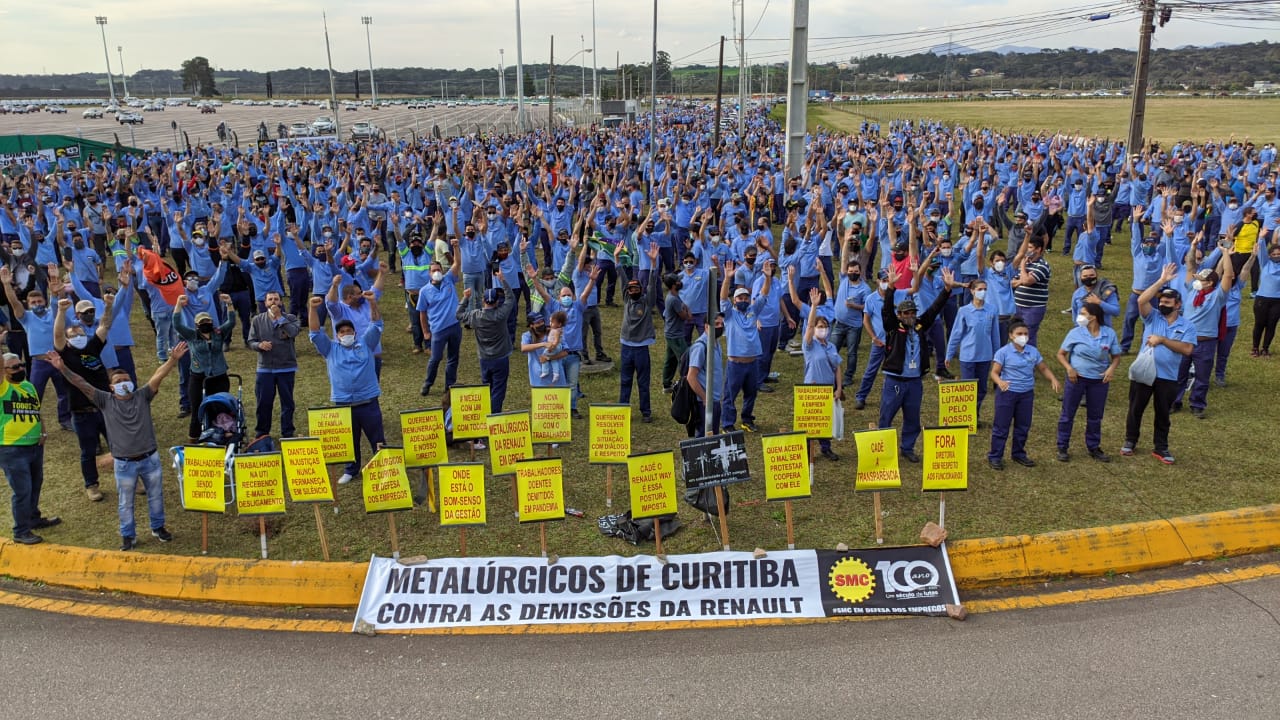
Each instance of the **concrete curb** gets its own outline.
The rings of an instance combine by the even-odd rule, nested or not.
[[[355,607],[358,603],[367,568],[366,564],[223,559],[95,550],[48,544],[25,546],[0,539],[0,575],[87,591],[123,592],[167,599],[290,607]],[[1162,520],[1042,534],[957,541],[947,545],[957,583],[963,588],[1035,582],[1062,577],[1130,572],[1194,561],[1280,549],[1280,504]]]

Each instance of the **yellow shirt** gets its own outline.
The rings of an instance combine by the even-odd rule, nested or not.
[[[1235,236],[1234,242],[1233,253],[1253,254],[1259,234],[1259,225],[1255,220],[1254,222],[1244,223],[1241,228]]]
[[[42,427],[40,415],[40,399],[33,385],[27,381],[16,384],[10,383],[6,378],[0,377],[0,444],[7,446],[27,446],[39,444],[42,436]]]

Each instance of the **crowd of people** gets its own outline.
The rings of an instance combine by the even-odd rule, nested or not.
[[[916,463],[925,378],[977,380],[979,410],[994,385],[987,463],[1002,471],[1006,456],[1025,467],[1037,374],[1062,394],[1056,459],[1069,463],[1075,416],[1086,407],[1084,445],[1092,460],[1109,463],[1100,429],[1121,356],[1132,352],[1145,369],[1130,380],[1123,456],[1137,453],[1146,409],[1154,405],[1153,456],[1170,465],[1169,418],[1186,403],[1196,418],[1206,417],[1211,381],[1224,384],[1248,283],[1253,308],[1250,356],[1267,358],[1280,316],[1280,208],[1275,147],[1237,140],[1131,148],[1094,138],[1000,133],[923,123],[864,124],[858,134],[814,133],[802,168],[784,169],[782,130],[762,112],[752,114],[743,137],[714,143],[712,114],[703,107],[660,113],[654,137],[643,123],[611,130],[572,128],[514,136],[292,146],[264,152],[219,146],[87,158],[81,167],[64,158],[9,168],[0,191],[0,253],[6,372],[0,380],[0,461],[11,488],[15,541],[32,544],[60,520],[41,511],[46,433],[40,408],[52,381],[58,424],[76,435],[86,498],[102,501],[96,458],[105,448],[113,457],[122,549],[135,547],[134,489],[145,488],[152,536],[168,542],[153,403],[166,375],[178,370],[177,412],[186,419],[188,444],[213,438],[199,410],[203,398],[230,388],[228,350],[238,341],[257,355],[253,435],[296,435],[295,395],[301,327],[327,368],[330,403],[351,407],[357,456],[337,481],[345,485],[359,474],[362,438],[372,450],[386,440],[382,407],[384,308],[404,311],[418,364],[397,363],[391,372],[447,405],[465,345],[474,347],[494,414],[504,411],[513,349],[525,354],[529,387],[567,386],[577,419],[582,366],[618,361],[618,403],[637,401],[642,423],[654,419],[651,347],[662,337],[661,390],[687,384],[696,404],[685,432],[757,431],[756,400],[782,381],[773,363],[777,352],[803,357],[803,370],[788,381],[831,385],[833,401],[862,411],[880,377],[879,427],[899,427],[901,459]],[[1066,305],[1075,325],[1060,342],[1041,333],[1046,313]],[[134,347],[155,353],[160,369],[139,385]],[[1120,287],[1103,276],[1103,267],[1132,263],[1132,286]],[[1071,278],[1055,278],[1047,257],[1056,246],[1071,259]],[[617,340],[605,337],[602,313],[619,327]],[[821,456],[841,461],[827,440]]]

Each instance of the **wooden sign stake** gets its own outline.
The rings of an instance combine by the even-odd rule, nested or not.
[[[208,531],[209,529],[208,514],[202,514],[202,555],[208,555]]]
[[[267,542],[265,523],[265,516],[259,516],[258,521],[260,538],[261,556],[264,560],[268,557]]]
[[[784,506],[787,534],[788,550],[794,550],[795,546],[793,517],[793,508],[791,500],[784,500]]]
[[[653,524],[655,536],[656,550],[656,555],[661,556],[665,554],[663,550],[659,517],[653,519]]]
[[[878,545],[882,545],[884,541],[883,521],[881,503],[881,491],[873,491],[873,509],[875,517],[875,525],[876,541]],[[868,429],[873,430],[878,429],[878,425],[874,422],[868,422]]]
[[[612,505],[613,477],[613,466],[611,465],[606,468],[606,507],[611,509]]]
[[[725,552],[730,550],[729,534],[725,509],[725,499],[723,487],[717,484],[715,487],[715,492],[718,516],[722,542],[722,548]]]
[[[397,560],[400,556],[400,553],[397,528],[395,520],[395,512],[388,512],[387,514],[392,550],[392,557]]]
[[[431,512],[438,512],[437,499],[435,485],[434,468],[429,467],[425,469],[427,484],[427,495],[429,510]]]
[[[323,558],[326,562],[330,560],[330,554],[326,531],[323,523],[322,518],[318,504],[312,504],[320,543],[322,551]]]
[[[519,503],[517,479],[517,475],[511,475],[511,486],[513,502],[513,514],[517,520],[519,517]]]
[[[548,556],[546,534],[546,526],[545,522],[539,522],[539,527],[540,541],[542,557],[546,558]]]
[[[940,528],[945,528],[946,500],[946,495],[945,490],[939,493],[939,519],[938,523]]]
[[[459,527],[459,548],[461,557],[467,557],[466,527]]]

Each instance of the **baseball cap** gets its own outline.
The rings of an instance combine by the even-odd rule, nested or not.
[[[741,287],[736,288],[732,296],[736,299],[738,296],[743,295],[750,296],[750,291],[745,287],[739,286]]]
[[[528,324],[532,325],[541,322],[545,320],[543,313],[539,312],[529,312],[526,317]]]
[[[488,288],[483,295],[483,300],[485,304],[496,304],[499,300],[501,291],[497,288]]]
[[[81,313],[94,310],[95,308],[94,304],[88,300],[81,300],[75,304],[75,310],[77,313]]]
[[[264,251],[260,250],[255,250],[252,256],[254,260],[261,259],[265,259],[266,255]]]
[[[913,299],[908,298],[899,303],[896,307],[896,312],[900,313],[909,312],[917,312],[917,306]]]
[[[204,321],[212,321],[212,316],[207,312],[200,312],[195,317],[195,322],[198,324]]]

